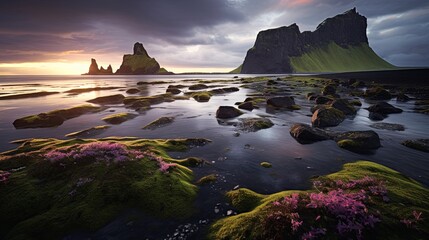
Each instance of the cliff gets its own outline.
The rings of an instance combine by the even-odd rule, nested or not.
[[[150,57],[144,47],[142,43],[138,42],[134,44],[133,54],[127,54],[123,56],[123,61],[120,67],[115,74],[157,74],[160,69],[160,65],[155,59]]]
[[[164,68],[161,68],[159,64],[155,59],[150,57],[142,43],[138,42],[134,44],[133,50],[133,54],[127,54],[123,56],[123,60],[121,65],[119,69],[114,73],[120,75],[132,75],[155,74],[174,74],[168,71]],[[95,59],[91,59],[91,64],[88,71],[87,75],[106,75],[113,74],[112,68],[110,64],[106,70],[102,67],[99,68]]]
[[[251,74],[256,73],[283,73],[306,72],[329,72],[352,71],[367,70],[390,69],[394,68],[394,66],[380,58],[369,46],[368,39],[366,33],[367,23],[367,19],[361,15],[354,8],[344,13],[327,19],[317,26],[316,30],[312,32],[309,31],[301,32],[296,24],[285,27],[267,30],[259,32],[253,48],[249,49],[241,68],[241,73]]]
[[[95,59],[91,59],[91,64],[89,68],[88,75],[108,75],[113,74],[112,68],[110,64],[107,68],[108,69],[105,69],[101,66],[102,67],[98,68],[98,65]]]

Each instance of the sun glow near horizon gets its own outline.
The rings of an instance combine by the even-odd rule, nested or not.
[[[77,62],[33,62],[11,63],[0,63],[0,75],[78,75],[82,74],[87,73],[90,65],[90,61],[81,61]],[[165,68],[169,71],[176,73],[187,73],[185,72],[194,73],[210,73],[214,72],[223,73],[233,70],[232,68],[225,68],[203,67],[192,68],[186,67],[176,66],[160,66]],[[105,68],[109,65],[99,64],[99,67],[102,66]],[[115,72],[118,67],[112,65]]]

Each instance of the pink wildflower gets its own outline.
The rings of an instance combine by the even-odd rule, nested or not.
[[[4,171],[0,170],[0,183],[7,183],[11,174],[10,172],[6,171]]]

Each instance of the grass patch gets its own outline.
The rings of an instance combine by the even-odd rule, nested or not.
[[[379,212],[380,222],[376,223],[375,227],[368,232],[373,239],[424,239],[429,232],[429,222],[424,220],[419,222],[413,227],[408,227],[400,220],[413,218],[413,211],[421,212],[423,218],[429,216],[429,190],[417,182],[393,170],[381,165],[372,162],[364,161],[353,163],[345,164],[342,170],[336,173],[314,179],[314,181],[327,182],[331,182],[340,180],[344,182],[369,177],[383,181],[387,190],[387,195],[390,200],[386,202],[379,197],[375,197],[371,198],[368,207],[369,212]],[[235,207],[243,213],[225,218],[219,220],[212,225],[209,234],[209,239],[264,239],[267,229],[264,228],[263,221],[271,214],[270,209],[272,209],[273,202],[296,193],[300,194],[317,193],[325,190],[313,188],[307,191],[285,191],[269,195],[263,195],[257,194],[247,189],[240,189],[226,193]],[[299,215],[303,221],[312,221],[313,217],[313,211],[302,211]],[[327,232],[323,239],[341,239],[333,232]],[[280,232],[280,239],[286,238],[290,232]],[[323,220],[325,216],[321,216]]]
[[[376,70],[381,70],[394,69],[397,68],[381,58],[370,48],[368,44],[364,43],[357,46],[350,46],[346,48],[341,47],[335,43],[332,42],[324,47],[314,49],[298,57],[290,57],[290,62],[294,72],[336,72],[353,71]]]
[[[147,214],[160,218],[187,218],[193,213],[193,202],[198,188],[191,183],[193,176],[191,169],[172,163],[166,151],[185,150],[192,146],[205,144],[209,140],[201,139],[189,139],[149,140],[133,138],[106,138],[104,139],[74,139],[68,140],[46,139],[35,139],[23,141],[22,145],[14,150],[0,154],[0,169],[11,172],[7,183],[0,182],[0,232],[8,239],[58,239],[73,231],[79,230],[94,231],[106,224],[122,211],[128,208],[138,208]],[[115,157],[118,153],[104,149],[99,150],[98,155],[94,155],[94,150],[89,151],[82,150],[89,144],[103,144],[118,146],[126,153],[119,155],[126,160],[120,160]],[[59,153],[68,154],[82,154],[76,155],[57,158]]]

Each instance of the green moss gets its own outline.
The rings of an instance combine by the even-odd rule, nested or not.
[[[18,171],[13,172],[8,183],[0,185],[0,232],[8,239],[31,239],[35,237],[39,239],[59,239],[72,231],[81,230],[94,231],[109,222],[122,211],[129,208],[139,208],[145,213],[157,218],[187,218],[193,213],[193,201],[196,195],[197,187],[191,183],[193,176],[191,169],[178,165],[165,173],[158,170],[159,166],[156,161],[149,158],[124,162],[120,164],[107,164],[91,161],[83,163],[61,166],[45,160],[42,154],[50,150],[67,147],[71,150],[83,143],[102,141],[124,143],[128,148],[143,151],[149,151],[163,157],[166,162],[169,158],[166,151],[187,149],[190,145],[202,144],[208,141],[203,139],[189,139],[149,140],[133,138],[108,138],[80,140],[34,139],[26,141],[16,150],[0,154],[0,169],[7,170],[15,168],[18,162],[20,167],[25,167]],[[83,179],[88,181],[78,185]]]
[[[111,124],[119,124],[131,119],[135,118],[137,116],[136,114],[124,113],[115,113],[117,114],[112,114],[107,116],[101,119],[104,121]]]
[[[101,126],[97,126],[90,128],[75,132],[70,133],[65,135],[67,137],[85,136],[92,135],[90,134],[95,134],[107,129],[111,127],[110,126],[104,125],[99,125]]]
[[[210,92],[204,91],[202,92],[196,92],[191,94],[191,97],[195,99],[198,102],[208,102],[210,99],[212,95]]]
[[[138,71],[139,72],[150,72],[154,69],[158,69],[160,68],[158,62],[153,58],[151,58],[145,55],[124,55],[123,61],[122,65],[128,67],[134,72]]]
[[[196,167],[201,165],[205,163],[205,160],[204,160],[200,158],[192,157],[190,157],[185,159],[179,160],[171,160],[174,162],[187,167]]]
[[[241,73],[242,65],[242,64],[233,70],[228,73],[232,74],[240,74]]]
[[[80,116],[84,114],[98,112],[103,110],[104,108],[98,106],[94,106],[89,104],[85,104],[65,109],[54,110],[49,112],[29,116],[18,119],[15,120],[13,124],[16,128],[28,128],[49,127],[58,126],[62,124],[66,120]]]
[[[143,127],[143,129],[149,129],[151,130],[165,126],[172,123],[173,122],[175,118],[173,117],[161,117],[155,120]]]
[[[271,163],[267,162],[261,162],[260,165],[265,168],[271,168],[272,167]]]
[[[356,46],[349,46],[348,48],[344,48],[332,42],[325,47],[314,49],[298,57],[290,57],[290,62],[294,72],[332,72],[355,71],[372,70],[395,69],[395,67],[379,57],[369,46],[366,42]]]
[[[293,105],[288,108],[291,110],[300,110],[301,108],[301,106],[297,105]]]
[[[341,171],[316,179],[321,181],[328,180],[341,180],[346,181],[354,179],[359,179],[368,176],[385,181],[390,201],[386,203],[380,200],[372,199],[370,211],[380,211],[381,220],[371,232],[371,237],[375,239],[423,239],[429,232],[429,221],[424,221],[419,224],[419,230],[406,227],[400,220],[411,217],[413,211],[422,212],[422,216],[428,216],[429,212],[429,190],[417,182],[393,170],[381,165],[372,162],[364,161],[358,161],[360,162],[345,164]],[[286,191],[264,196],[256,194],[249,190],[245,190],[239,189],[245,193],[231,192],[227,194],[234,206],[240,208],[243,213],[221,219],[216,222],[211,226],[208,239],[262,239],[264,231],[263,225],[261,221],[270,213],[267,206],[276,200],[294,193],[301,193],[318,191],[315,189],[304,191]],[[338,239],[331,233],[327,233],[326,239]],[[301,218],[305,219],[306,215],[301,215]]]
[[[351,100],[348,102],[352,105],[357,106],[362,106],[362,104],[360,100],[354,99],[352,100]]]
[[[166,94],[162,94],[144,97],[125,97],[123,101],[123,103],[127,105],[132,104],[138,101],[145,101],[149,103],[150,105],[159,104],[168,101],[174,101],[171,93],[164,93]]]
[[[206,176],[205,176],[199,179],[196,183],[196,184],[201,185],[203,185],[211,183],[216,182],[218,177],[216,174],[211,174]]]
[[[261,200],[265,198],[267,196],[260,194],[256,193],[248,189],[242,188],[239,189],[227,192],[227,194],[226,195],[231,202],[234,208],[235,208],[240,212],[245,212],[250,211],[258,206],[261,202]]]
[[[350,139],[343,139],[345,140],[341,140],[337,142],[337,145],[342,148],[349,149],[355,149],[362,145],[360,143]]]

